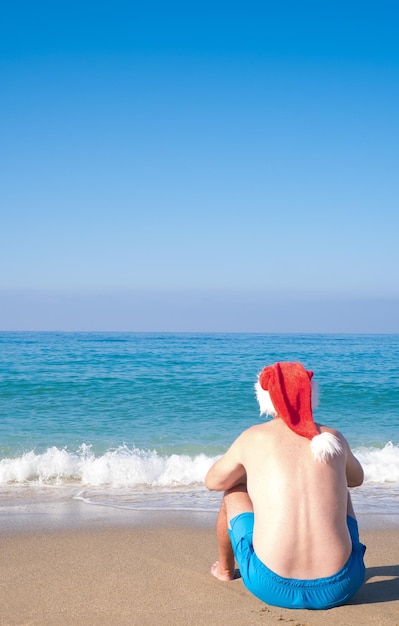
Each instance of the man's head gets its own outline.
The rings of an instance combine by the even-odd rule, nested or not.
[[[308,438],[312,443],[312,449],[316,459],[322,461],[336,453],[342,452],[342,448],[337,438],[327,433],[321,434],[313,419],[312,408],[312,395],[312,384],[313,372],[306,370],[300,362],[281,362],[264,368],[258,377],[258,381],[255,385],[256,395],[260,406],[261,414],[265,413],[282,419],[290,429],[300,436]]]
[[[306,370],[300,362],[281,362],[264,368],[259,375],[255,388],[261,412],[282,418],[287,425],[296,433],[310,439],[319,433],[313,420],[312,409],[312,384],[313,372]]]

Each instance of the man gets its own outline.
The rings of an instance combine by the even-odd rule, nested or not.
[[[251,427],[240,435],[225,454],[211,468],[206,477],[207,489],[225,492],[217,523],[219,559],[210,570],[218,580],[227,581],[234,579],[236,558],[244,584],[253,594],[266,603],[287,608],[325,609],[345,603],[357,592],[364,580],[365,569],[363,559],[365,548],[359,541],[357,524],[348,489],[363,484],[363,470],[342,434],[332,428],[314,423],[312,412],[312,374],[299,363],[283,363],[264,368],[255,386],[261,412],[274,416],[272,421]]]

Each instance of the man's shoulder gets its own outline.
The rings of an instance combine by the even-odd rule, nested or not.
[[[272,422],[264,422],[266,423],[256,424],[242,432],[239,438],[242,442],[262,437],[270,431]]]
[[[320,432],[327,432],[338,437],[339,438],[344,438],[343,434],[340,431],[334,427],[324,424],[318,423],[317,421],[316,425]]]
[[[326,432],[331,434],[335,436],[340,442],[343,448],[346,452],[349,450],[349,446],[348,442],[343,434],[337,429],[336,428],[325,425],[324,424],[316,423],[316,425],[319,429],[321,433]]]

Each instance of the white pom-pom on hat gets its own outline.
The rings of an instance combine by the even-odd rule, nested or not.
[[[339,439],[331,433],[327,432],[323,432],[312,438],[310,443],[312,452],[314,459],[320,462],[325,463],[329,458],[343,453],[343,448]]]

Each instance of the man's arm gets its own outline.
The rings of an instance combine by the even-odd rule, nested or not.
[[[241,435],[232,445],[226,453],[211,467],[206,476],[205,481],[206,487],[211,490],[220,491],[224,491],[233,487],[239,484],[246,483],[246,472],[244,467],[240,461],[240,443]]]
[[[346,471],[347,481],[348,487],[354,487],[359,486],[363,483],[364,477],[364,472],[362,466],[358,460],[353,454],[348,443],[347,445],[347,454]]]

